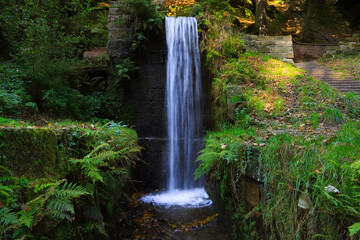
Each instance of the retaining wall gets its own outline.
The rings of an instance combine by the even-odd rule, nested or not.
[[[273,36],[253,35],[242,35],[242,37],[245,42],[245,46],[252,51],[254,51],[273,56],[287,62],[293,62],[294,58],[293,43],[291,35],[285,36]]]
[[[326,57],[333,57],[337,54],[348,54],[350,55],[355,54],[359,54],[360,52],[360,33],[355,33],[350,37],[346,38],[344,41],[340,41],[338,45],[336,46],[326,46],[325,49],[325,53],[324,53]]]

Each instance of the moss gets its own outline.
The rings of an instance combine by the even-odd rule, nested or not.
[[[57,147],[57,135],[55,131],[49,128],[2,128],[0,131],[0,164],[12,170],[16,176],[34,177],[40,174],[51,175],[56,174],[57,163],[56,145]]]

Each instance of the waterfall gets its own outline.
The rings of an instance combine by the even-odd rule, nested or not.
[[[189,17],[166,17],[166,36],[168,51],[167,69],[166,94],[167,125],[168,135],[168,168],[169,172],[168,183],[168,190],[172,191],[176,189],[187,189],[196,187],[192,176],[195,170],[195,161],[196,155],[199,150],[200,126],[201,126],[200,111],[200,91],[201,87],[200,68],[200,59],[198,37],[197,22],[195,18]]]
[[[168,182],[167,191],[159,194],[150,194],[141,198],[142,201],[169,208],[175,207],[196,208],[209,207],[212,203],[204,188],[194,181],[195,161],[197,154],[202,146],[202,142],[200,134],[201,127],[200,104],[201,81],[200,74],[200,59],[198,39],[197,23],[195,18],[187,17],[166,17],[166,37],[168,50],[166,92],[166,100],[168,140],[168,154],[167,158]]]

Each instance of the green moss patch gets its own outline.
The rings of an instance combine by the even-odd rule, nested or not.
[[[23,176],[30,177],[28,176],[48,175],[56,173],[56,160],[57,156],[56,152],[57,142],[57,135],[55,131],[49,128],[0,128],[0,163],[13,171],[18,176]]]

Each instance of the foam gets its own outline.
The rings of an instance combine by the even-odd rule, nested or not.
[[[146,203],[153,203],[158,206],[161,206],[167,208],[177,207],[192,208],[199,208],[209,206],[213,203],[209,198],[209,197],[204,188],[192,188],[194,189],[182,190],[176,189],[176,190],[164,192],[159,194],[150,194],[141,198],[140,200]]]

